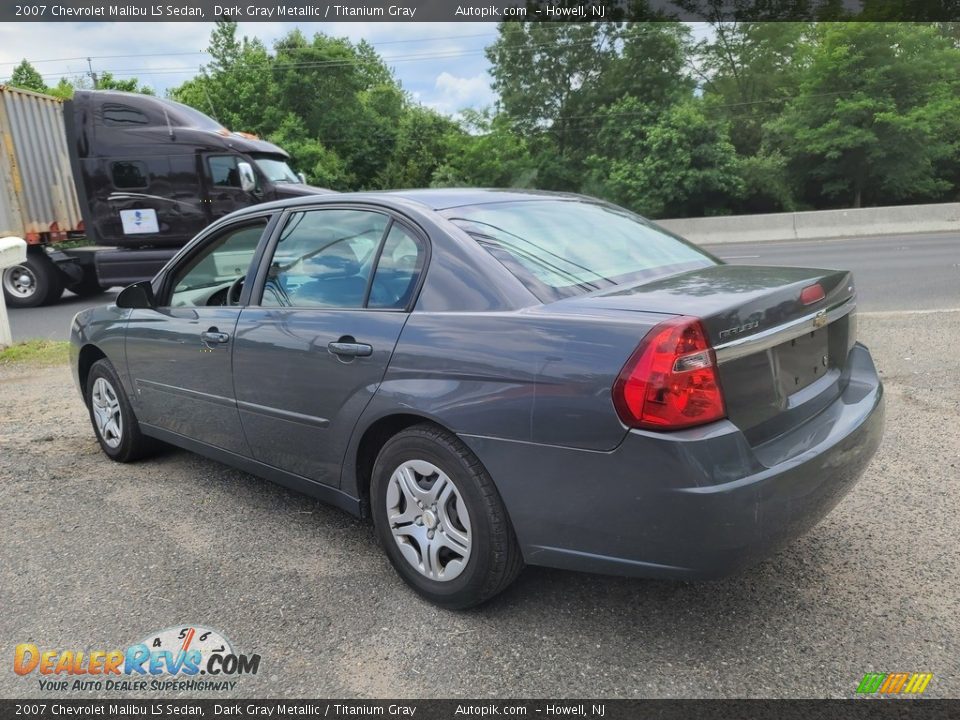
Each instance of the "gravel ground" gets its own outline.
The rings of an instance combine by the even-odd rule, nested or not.
[[[406,590],[378,549],[370,527],[341,512],[214,462],[174,449],[153,460],[129,466],[112,465],[100,452],[66,366],[27,372],[22,368],[0,369],[0,548],[0,661],[0,697],[40,696],[37,676],[16,677],[9,666],[16,643],[35,642],[43,649],[119,649],[158,629],[195,622],[221,630],[239,650],[263,656],[259,675],[242,678],[231,694],[238,697],[850,697],[865,671],[933,672],[927,696],[960,697],[960,655],[958,645],[960,499],[956,472],[960,466],[960,402],[956,358],[960,356],[960,314],[876,314],[861,317],[861,336],[873,350],[889,396],[885,444],[861,482],[827,519],[784,552],[737,577],[714,583],[642,581],[528,568],[506,593],[478,610],[459,614],[435,609]]]

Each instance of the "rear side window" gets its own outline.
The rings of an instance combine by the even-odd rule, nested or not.
[[[365,210],[317,210],[293,214],[283,230],[271,262],[261,301],[262,306],[340,308],[363,308],[368,284],[389,219],[386,215]]]
[[[402,309],[406,307],[415,289],[425,261],[425,251],[421,240],[401,225],[394,223],[391,227],[382,249],[372,284],[367,307],[386,309]]]
[[[114,186],[119,189],[143,189],[148,187],[148,178],[147,169],[145,163],[137,161],[126,161],[112,163],[112,177]]]
[[[540,299],[546,302],[620,284],[640,281],[716,264],[710,256],[625,210],[604,204],[566,200],[535,200],[531,201],[494,203],[448,209],[443,214],[464,230],[503,264]]]

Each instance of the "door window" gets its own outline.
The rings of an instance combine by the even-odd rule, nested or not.
[[[342,308],[362,308],[378,250],[389,220],[384,214],[363,210],[318,210],[296,213],[291,216],[280,237],[268,272],[261,303],[265,306]]]
[[[387,309],[405,309],[415,289],[425,261],[425,254],[422,241],[400,224],[394,222],[384,243],[378,262],[370,292],[367,307]]]
[[[242,282],[246,276],[266,224],[266,220],[259,220],[237,228],[231,228],[213,239],[182,266],[174,270],[169,306],[174,307],[238,305]]]
[[[214,186],[240,188],[241,186],[238,164],[238,159],[234,156],[214,156],[208,158],[211,181]]]

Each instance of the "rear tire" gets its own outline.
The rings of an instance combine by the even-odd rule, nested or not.
[[[391,563],[407,584],[430,602],[451,609],[464,609],[478,605],[504,590],[523,569],[522,555],[504,505],[488,473],[473,453],[455,436],[434,425],[424,424],[406,429],[389,440],[380,451],[373,469],[371,488],[372,513],[378,538]]]
[[[2,284],[6,302],[9,307],[20,308],[35,307],[58,300],[62,294],[64,286],[62,276],[56,265],[44,255],[30,253],[24,262],[3,270]]]
[[[93,364],[89,372],[84,395],[93,427],[102,451],[112,460],[125,463],[145,457],[154,452],[158,446],[158,442],[142,434],[136,417],[118,376],[109,360],[101,359]]]

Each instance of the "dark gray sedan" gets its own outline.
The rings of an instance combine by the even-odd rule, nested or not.
[[[883,435],[882,388],[868,350],[856,342],[854,284],[848,271],[730,266],[624,209],[584,197],[507,191],[439,190],[320,196],[257,206],[226,217],[196,237],[151,281],[129,286],[111,306],[79,312],[72,325],[72,365],[99,442],[107,456],[122,463],[145,456],[161,441],[194,451],[327,501],[357,515],[370,516],[389,559],[406,583],[439,605],[464,609],[503,590],[526,564],[650,577],[704,578],[729,573],[767,555],[820,520],[857,481]]]

